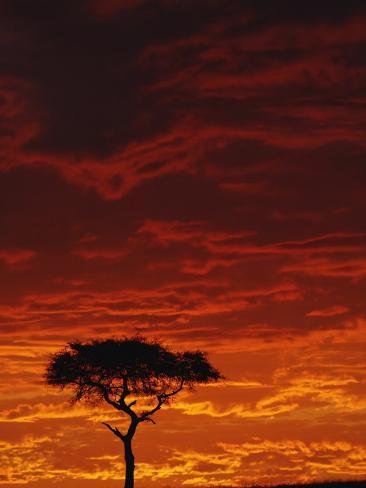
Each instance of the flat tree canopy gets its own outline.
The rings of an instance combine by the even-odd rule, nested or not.
[[[124,443],[126,467],[125,480],[125,488],[132,488],[134,484],[134,457],[132,451],[132,439],[139,424],[146,421],[154,422],[151,416],[185,387],[192,390],[196,384],[213,382],[221,378],[220,373],[209,362],[205,353],[200,351],[173,352],[159,342],[138,336],[130,338],[99,340],[92,340],[88,342],[69,342],[63,350],[52,355],[45,374],[46,381],[49,385],[61,388],[70,387],[73,393],[72,400],[76,402],[83,400],[94,405],[104,401],[131,418],[127,432],[123,434],[118,428],[103,422],[106,427]],[[147,410],[137,411],[133,408],[138,401],[138,397],[149,397],[155,400],[155,405]],[[134,399],[127,399],[130,394]]]
[[[157,341],[149,341],[145,338],[138,336],[133,338],[98,340],[94,340],[85,343],[77,342],[69,342],[65,349],[53,355],[46,371],[46,381],[50,385],[62,388],[71,387],[74,393],[73,397],[74,401],[84,400],[95,405],[107,397],[113,400],[119,400],[120,396],[127,393],[136,396],[157,396],[169,393],[181,385],[192,389],[196,384],[217,381],[220,377],[220,373],[208,362],[206,354],[200,351],[178,353],[170,351]]]

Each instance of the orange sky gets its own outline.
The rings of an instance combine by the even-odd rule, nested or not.
[[[181,395],[172,406],[155,415],[156,425],[142,425],[135,438],[137,487],[181,487],[312,480],[366,478],[366,346],[365,283],[366,274],[365,109],[366,5],[361,1],[309,2],[277,1],[75,0],[68,2],[6,0],[1,3],[0,140],[0,487],[111,488],[122,486],[122,446],[100,422],[106,420],[117,426],[119,420],[113,411],[68,405],[69,395],[45,387],[42,376],[48,356],[72,339],[140,334],[159,338],[176,350],[202,348],[228,380]]]

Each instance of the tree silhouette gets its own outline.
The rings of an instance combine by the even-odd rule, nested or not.
[[[125,488],[133,488],[135,463],[132,448],[132,440],[138,425],[143,422],[155,422],[151,417],[184,388],[193,389],[196,384],[213,382],[221,378],[220,374],[209,362],[205,353],[201,351],[172,352],[159,342],[137,336],[132,338],[99,340],[92,340],[88,342],[71,342],[62,350],[51,356],[45,375],[46,382],[50,385],[61,388],[70,387],[73,391],[72,401],[77,402],[83,400],[94,406],[104,401],[129,418],[128,428],[125,433],[105,422],[102,423],[117,437],[123,442],[125,458]],[[143,410],[135,410],[139,396],[152,400],[151,408]]]

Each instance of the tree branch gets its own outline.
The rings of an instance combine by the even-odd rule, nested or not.
[[[120,402],[124,402],[125,398],[130,394],[130,391],[128,387],[128,380],[127,376],[123,376],[122,391],[121,397],[120,398]]]
[[[142,413],[140,417],[138,417],[139,422],[147,421],[151,421],[155,423],[151,418],[150,420],[150,416],[157,412],[168,399],[176,394],[181,391],[184,385],[184,380],[182,379],[178,388],[169,393],[164,393],[157,395],[157,398],[158,402],[156,406],[149,411]]]
[[[106,422],[102,422],[102,424],[106,426],[111,432],[123,441],[124,441],[125,437],[119,430],[117,427],[113,427],[109,424]]]
[[[156,423],[153,419],[149,417],[146,417],[142,419],[140,417],[139,421],[141,422],[146,421],[152,422],[150,423],[156,424]]]
[[[109,404],[111,405],[118,410],[121,410],[120,404],[112,400],[109,396],[106,388],[103,388],[102,391],[104,400]]]
[[[126,404],[125,399],[130,392],[128,388],[127,382],[127,378],[124,378],[123,383],[124,383],[123,387],[123,391],[118,402],[111,399],[109,395],[106,387],[101,387],[104,400],[109,404],[118,410],[128,414],[133,421],[137,420],[137,416],[135,412],[130,408],[137,403],[137,400],[132,401],[130,404]]]
[[[184,381],[185,380],[181,379],[179,387],[175,390],[169,393],[166,393],[158,396],[161,396],[165,398],[168,398],[176,394],[181,391],[184,385]]]

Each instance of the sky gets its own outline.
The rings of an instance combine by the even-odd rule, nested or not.
[[[366,6],[364,1],[176,0],[3,0],[0,4],[0,461],[0,483],[3,488],[118,488],[123,478],[122,444],[100,423],[106,420],[123,428],[124,420],[104,406],[69,405],[70,393],[46,387],[43,376],[49,356],[72,340],[142,335],[160,340],[176,351],[203,349],[226,380],[182,394],[172,404],[155,415],[156,424],[142,424],[134,439],[137,487],[199,487],[317,480],[366,478],[366,322],[365,305],[366,253],[366,135]]]

